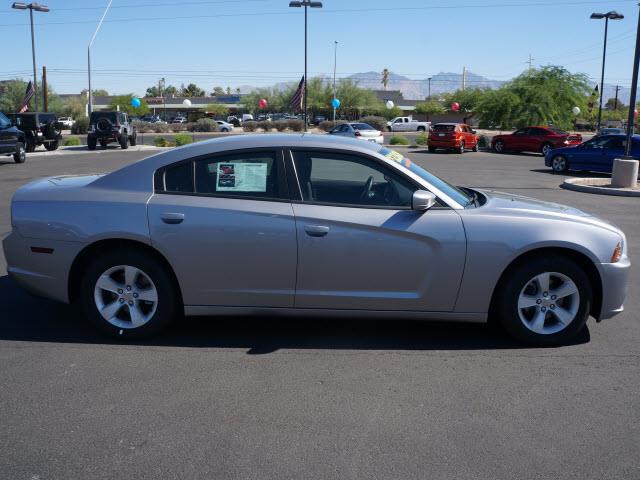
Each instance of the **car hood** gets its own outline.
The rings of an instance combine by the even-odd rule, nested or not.
[[[622,234],[619,228],[605,220],[583,211],[572,207],[552,202],[548,202],[518,195],[489,190],[477,190],[487,197],[486,203],[479,208],[486,213],[493,213],[501,215],[558,219],[596,226],[617,233]]]

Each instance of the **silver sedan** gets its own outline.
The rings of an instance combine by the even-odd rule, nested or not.
[[[516,338],[537,345],[561,344],[580,332],[590,315],[601,321],[622,312],[629,266],[624,233],[610,223],[570,207],[487,190],[454,187],[421,168],[402,154],[373,143],[319,135],[255,135],[215,139],[164,152],[105,175],[51,177],[33,182],[17,190],[11,204],[12,230],[3,243],[10,276],[32,292],[59,301],[80,304],[87,318],[106,333],[127,338],[152,335],[182,315],[279,314],[408,318],[479,322],[495,321]]]

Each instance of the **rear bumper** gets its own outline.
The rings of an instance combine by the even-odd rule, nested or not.
[[[610,318],[622,312],[624,308],[623,304],[626,296],[628,277],[630,269],[630,260],[625,254],[618,263],[605,263],[598,265],[602,282],[602,304],[600,314],[597,320],[602,320]]]
[[[428,146],[436,148],[456,148],[460,146],[461,142],[460,140],[455,140],[451,139],[447,140],[442,140],[435,138],[431,140],[431,136],[428,141]]]
[[[84,246],[79,243],[25,238],[14,230],[2,242],[7,265],[7,272],[11,278],[28,291],[36,295],[65,303],[69,303],[68,286],[69,271],[72,261]],[[31,247],[44,247],[53,249],[53,253],[35,253],[31,251]]]
[[[372,137],[366,137],[360,136],[362,137],[355,137],[361,140],[379,144],[383,144],[384,139],[383,135],[378,135],[380,136]]]

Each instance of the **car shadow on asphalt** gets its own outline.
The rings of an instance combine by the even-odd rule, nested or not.
[[[612,175],[610,174],[598,172],[584,171],[569,171],[562,174],[555,173],[551,168],[532,169],[529,171],[536,173],[543,173],[549,175],[555,176],[559,178],[569,177],[590,178],[608,178]]]
[[[255,355],[272,353],[281,349],[378,350],[415,351],[438,350],[485,350],[530,348],[507,337],[500,331],[483,324],[444,322],[426,322],[406,320],[379,320],[298,318],[286,317],[199,317],[185,318],[175,322],[165,333],[151,339],[119,341],[99,334],[81,317],[76,308],[30,295],[5,275],[0,278],[0,304],[4,306],[0,314],[0,341],[16,341],[87,344],[122,344],[146,346],[247,349],[247,354]],[[572,341],[571,345],[587,343],[591,338],[586,328],[583,334]]]

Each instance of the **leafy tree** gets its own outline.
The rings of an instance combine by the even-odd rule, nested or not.
[[[63,105],[62,114],[65,116],[70,116],[76,118],[84,117],[86,113],[87,98],[83,94],[78,96],[71,96],[64,100]]]
[[[455,102],[460,105],[459,111],[464,112],[474,112],[479,104],[481,100],[486,93],[488,89],[464,89],[466,90],[461,90],[451,93],[447,93],[443,95],[444,103],[447,109],[450,109],[450,105]]]
[[[5,91],[0,97],[0,111],[8,113],[17,112],[21,105],[28,85],[28,81],[21,79],[15,79],[5,83]],[[62,113],[63,108],[63,104],[61,99],[55,92],[52,86],[48,84],[48,110],[57,114]],[[40,112],[44,111],[43,92],[41,83],[39,81],[36,86],[38,98],[38,106]],[[35,101],[33,98],[29,104],[29,111],[34,111],[35,107]]]
[[[428,120],[431,115],[440,114],[445,112],[445,108],[443,106],[440,102],[433,100],[429,100],[427,101],[418,103],[415,107],[415,113],[426,115]]]
[[[171,85],[169,85],[164,88],[164,95],[168,97],[173,97],[177,95],[178,91],[178,90],[175,86]]]
[[[231,88],[229,85],[226,90],[227,95],[231,95]]]
[[[216,117],[223,117],[229,114],[229,109],[223,105],[219,104],[209,104],[205,109],[205,111],[212,114]]]
[[[109,109],[113,110],[117,110],[119,107],[119,110],[131,115],[143,115],[149,112],[149,108],[147,103],[144,99],[140,99],[141,103],[140,107],[136,108],[132,106],[131,102],[135,95],[131,94],[126,94],[112,97],[109,105]]]
[[[165,86],[165,89],[161,89],[156,85],[150,87],[146,89],[145,97],[152,97],[171,96],[175,96],[177,92],[177,88],[171,85]]]
[[[617,104],[616,103],[616,99],[614,98],[609,98],[603,107],[603,109],[610,110],[622,110],[626,111],[629,107],[623,103],[618,99]]]
[[[223,88],[219,86],[215,86],[211,95],[218,96],[224,95],[224,90]]]
[[[190,82],[185,88],[184,83],[181,87],[180,92],[180,96],[189,97],[200,97],[205,96],[205,91],[196,85]]]
[[[236,89],[236,94],[240,94],[241,92],[241,90],[238,86]]]
[[[99,96],[108,96],[109,94],[107,90],[103,89],[94,89],[93,91],[92,89],[92,94],[94,97]],[[88,97],[87,96],[88,89],[83,89],[80,94],[84,96],[84,97]]]

